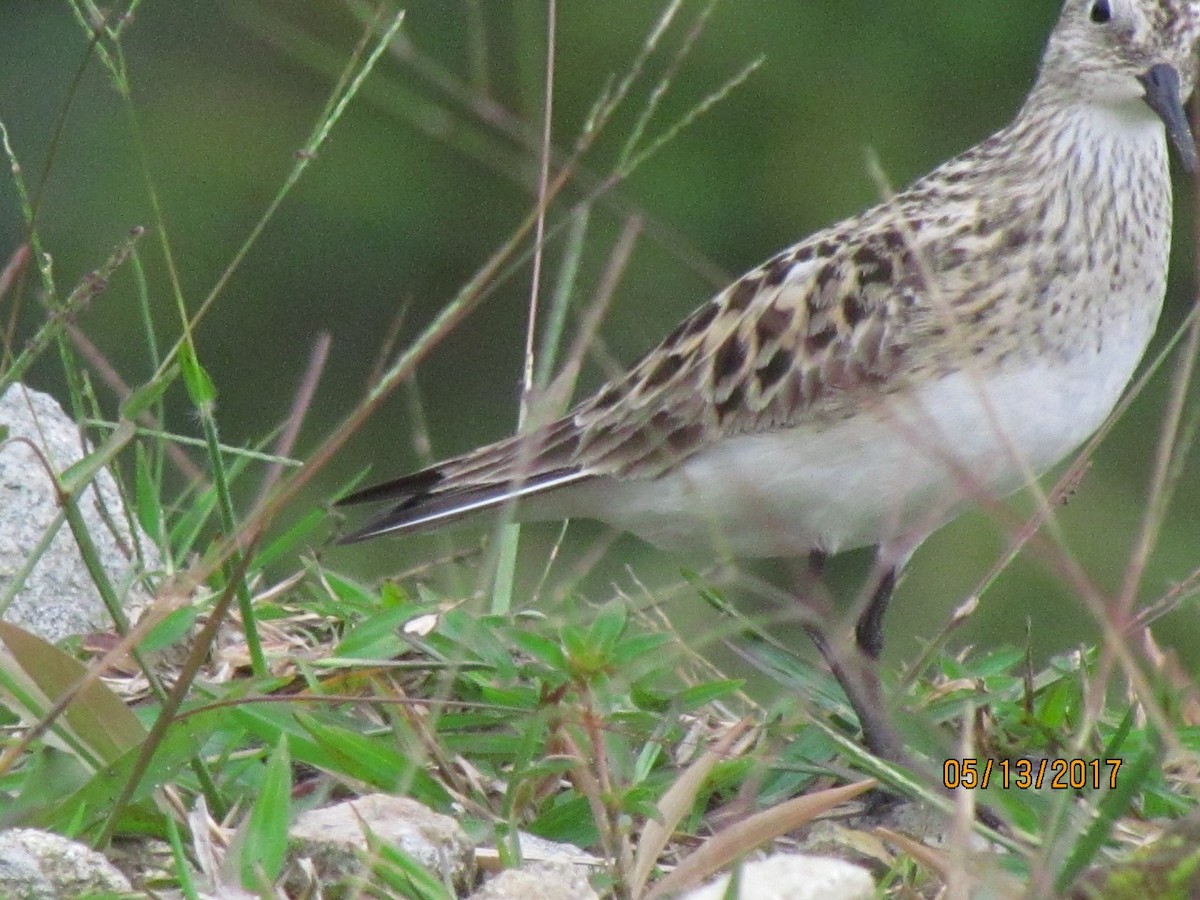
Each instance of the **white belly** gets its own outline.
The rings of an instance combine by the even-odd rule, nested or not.
[[[707,548],[736,557],[792,556],[816,549],[832,552],[883,543],[915,544],[959,512],[974,499],[1007,495],[1057,463],[1094,432],[1114,406],[1144,349],[1144,338],[1125,335],[1133,340],[1110,340],[1102,353],[1065,365],[1029,364],[986,380],[961,372],[930,383],[905,398],[881,399],[879,408],[831,424],[733,437],[691,457],[675,471],[654,480],[603,479],[571,490],[562,500],[566,514],[596,518],[671,550]]]

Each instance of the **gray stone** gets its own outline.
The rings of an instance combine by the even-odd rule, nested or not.
[[[740,870],[738,900],[869,900],[875,896],[875,881],[864,869],[839,859],[801,854],[780,854],[743,864]],[[682,900],[724,900],[727,896],[731,875],[725,874],[713,881],[684,895]]]
[[[353,881],[367,873],[361,860],[369,854],[365,835],[368,831],[381,841],[402,851],[425,867],[434,876],[461,890],[468,889],[474,878],[474,859],[471,841],[458,822],[411,799],[381,794],[374,794],[301,814],[289,832],[293,865],[289,867],[288,886],[295,887],[305,880],[299,860],[309,860],[327,897],[353,896]],[[345,883],[347,892],[343,893],[336,883]]]
[[[517,834],[522,867],[541,862],[547,862],[570,865],[582,869],[585,875],[605,867],[605,860],[568,843],[551,841],[519,830]],[[500,851],[493,847],[476,847],[475,857],[478,867],[485,872],[497,873],[503,870]]]
[[[17,384],[0,396],[0,425],[8,429],[8,439],[0,444],[0,594],[7,592],[60,511],[50,477],[30,442],[36,446],[55,471],[59,473],[80,460],[86,451],[78,428],[52,397]],[[3,618],[52,642],[68,636],[112,628],[111,618],[82,559],[75,539],[65,521],[3,614]],[[141,570],[128,527],[128,520],[114,479],[107,470],[100,472],[78,499],[78,506],[103,567],[131,617],[149,602],[149,595],[136,579]],[[157,551],[150,539],[137,530],[137,545],[150,570],[162,567]]]
[[[132,888],[127,879],[98,852],[55,834],[32,829],[12,829],[0,832],[0,897],[24,900],[57,900],[86,894],[131,892]]]
[[[523,831],[518,833],[518,840],[522,859],[527,862],[536,861],[550,861],[588,867],[601,867],[604,863],[600,858],[588,853],[569,843],[552,841]]]
[[[598,895],[591,886],[583,869],[567,863],[557,862],[538,862],[501,872],[486,883],[482,888],[471,895],[470,900],[599,900]]]

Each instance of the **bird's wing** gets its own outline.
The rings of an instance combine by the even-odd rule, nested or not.
[[[654,478],[726,435],[783,429],[820,417],[836,418],[899,385],[912,366],[910,347],[927,318],[918,302],[920,270],[909,249],[910,237],[893,217],[872,222],[861,217],[820,233],[781,253],[736,281],[686,319],[623,376],[611,382],[563,418],[534,433],[507,439],[407,476],[348,495],[339,504],[396,499],[399,503],[342,541],[351,542],[390,532],[427,528],[520,498],[597,477]]]
[[[619,380],[605,387],[573,413],[580,436],[576,460],[591,471],[623,477],[654,477],[724,436],[786,429],[815,418],[838,418],[872,396],[892,390],[902,382],[914,333],[918,275],[902,233],[896,229],[858,231],[846,224],[782,252],[739,279],[688,318]]]
[[[473,513],[498,507],[525,496],[586,479],[592,476],[573,460],[578,438],[570,418],[566,417],[536,432],[507,439],[405,476],[351,493],[336,502],[340,506],[389,500],[397,503],[358,530],[338,539],[340,544],[354,543],[392,532],[427,530]]]

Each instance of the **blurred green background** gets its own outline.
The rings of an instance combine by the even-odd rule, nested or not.
[[[602,332],[607,352],[627,363],[730,277],[810,232],[880,198],[867,161],[874,153],[892,185],[900,186],[1006,123],[1022,101],[1059,5],[1056,1],[728,0],[719,5],[650,124],[656,134],[761,54],[763,67],[595,207],[576,301],[583,309],[628,214],[638,212],[646,224]],[[334,347],[301,448],[309,448],[359,400],[387,331],[404,306],[401,344],[417,334],[532,208],[535,159],[514,133],[535,134],[544,90],[547,4],[533,0],[412,0],[396,52],[388,55],[197,333],[201,357],[218,383],[224,440],[255,442],[284,416],[318,332],[331,332]],[[198,306],[282,183],[361,33],[358,4],[322,0],[142,2],[124,37],[137,124],[120,102],[66,2],[7,0],[0,40],[0,112],[28,180],[42,191],[38,217],[62,287],[99,264],[132,225],[153,225],[147,177],[157,189],[189,306]],[[419,384],[434,455],[448,455],[509,434],[515,425],[529,277],[528,266],[501,287],[420,369]],[[1103,590],[1118,588],[1140,519],[1168,377],[1163,372],[1115,430],[1061,520],[1067,542]],[[571,148],[601,89],[624,75],[666,3],[647,0],[559,0],[553,136],[561,148]],[[907,659],[997,558],[1004,536],[978,514],[942,530],[918,554],[896,602],[889,653]],[[1039,654],[1096,640],[1097,630],[1078,601],[1041,564],[1021,559],[996,584],[960,641],[1022,643],[1030,620]],[[360,433],[306,499],[315,504],[369,462],[375,476],[396,475],[420,463],[409,401],[400,393]],[[1200,482],[1192,466],[1184,475],[1141,593],[1152,599],[1200,565]],[[131,384],[150,374],[126,270],[80,322]],[[643,104],[702,8],[687,2],[621,113],[585,159],[590,172],[606,172]],[[332,564],[363,577],[404,568],[445,550],[445,538],[432,536],[323,553]],[[627,563],[648,583],[673,577],[679,563],[625,538],[614,545],[589,584],[631,583]],[[1185,314],[1193,294],[1190,203],[1181,200],[1175,261],[1160,341]],[[163,336],[179,330],[156,239],[142,241]],[[0,177],[0,254],[7,256],[25,237],[12,181]],[[1173,614],[1156,633],[1197,659],[1195,607]],[[538,578],[554,528],[534,528],[525,544],[528,583]],[[598,534],[585,526],[554,571],[568,573]],[[29,380],[62,396],[61,377],[49,357]],[[181,396],[174,396],[173,430],[196,430]],[[20,325],[26,335],[39,316],[31,280]],[[584,390],[602,378],[595,366],[584,373]],[[547,257],[551,284],[561,243]]]

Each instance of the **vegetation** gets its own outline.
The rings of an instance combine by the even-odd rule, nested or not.
[[[732,61],[715,52],[738,17],[711,3],[674,0],[619,16],[515,3],[508,22],[479,0],[398,7],[343,0],[309,19],[284,4],[230,3],[228,14],[271,62],[229,54],[230,34],[207,34],[238,77],[259,66],[320,86],[328,96],[305,106],[307,132],[256,130],[255,115],[285,96],[208,71],[212,82],[194,78],[182,12],[149,0],[112,10],[76,0],[24,15],[23,23],[78,63],[54,83],[55,117],[22,133],[0,106],[14,212],[0,297],[10,312],[0,388],[29,376],[58,386],[96,448],[58,484],[68,511],[101,465],[114,461],[133,516],[162,552],[162,569],[146,573],[156,603],[138,622],[115,621],[110,639],[52,647],[11,626],[0,626],[0,824],[45,827],[99,846],[165,840],[174,861],[145,888],[193,896],[215,878],[268,897],[284,865],[286,824],[300,808],[367,791],[395,792],[454,815],[513,864],[518,830],[574,844],[599,856],[595,886],[617,898],[670,890],[770,846],[793,846],[817,814],[859,808],[871,784],[951,813],[947,845],[937,851],[895,834],[871,834],[883,895],[968,895],[983,872],[1013,894],[1055,896],[1158,883],[1186,893],[1190,855],[1130,851],[1187,822],[1195,800],[1200,724],[1191,673],[1155,644],[1149,624],[1193,621],[1197,573],[1186,462],[1197,419],[1190,384],[1200,330],[1176,312],[1166,338],[1103,454],[1154,461],[1135,487],[1111,472],[1086,472],[1095,445],[1047,492],[1052,519],[981,515],[934,542],[927,569],[963,569],[938,584],[919,570],[897,603],[935,596],[915,635],[938,635],[918,650],[900,640],[886,679],[916,744],[936,758],[996,760],[987,790],[944,794],[859,752],[845,701],[811,660],[792,615],[722,567],[683,572],[629,542],[547,528],[439,535],[357,557],[331,547],[327,499],[362,478],[345,459],[372,442],[380,473],[444,446],[440,409],[457,414],[455,443],[498,436],[471,419],[520,379],[524,421],[551,414],[636,342],[664,331],[676,313],[653,305],[666,284],[693,286],[692,304],[724,275],[634,198],[676,178],[672,153],[743,167],[735,109],[761,74],[756,52]],[[727,176],[706,193],[690,186],[663,207],[762,238],[747,264],[820,222],[793,221],[764,237],[755,204],[772,207],[776,168],[807,169],[812,192],[836,192],[829,170],[792,154],[753,164],[754,189],[727,226],[720,201],[752,182]],[[387,179],[342,192],[316,174],[351,167],[364,146],[399,180],[435,139],[469,162],[461,175],[390,192]],[[428,280],[411,286],[393,272],[379,295],[400,312],[359,311],[372,277],[361,248],[382,240],[375,219],[416,232],[393,263]],[[371,896],[447,897],[449,889],[411,861],[380,851]],[[1067,789],[999,784],[1000,761],[1096,760],[1066,773]],[[61,223],[88,216],[98,197],[79,180],[90,171],[128,232],[100,244]],[[992,5],[948,16],[964,56],[1002,43]],[[571,54],[593,37],[609,52],[634,27],[640,36],[587,93]],[[190,211],[188,181],[234,183],[240,224]],[[273,150],[243,160],[203,134],[229,104],[243,133]],[[108,112],[103,143],[141,183],[109,179],[80,133],[98,106]],[[177,59],[195,104],[166,110],[142,76]],[[1083,610],[1098,646],[1061,653],[1073,640],[1044,627],[1061,610]],[[359,401],[330,401],[340,360],[371,378]],[[308,205],[329,221],[320,253],[284,254],[304,233]],[[866,203],[882,189],[868,166],[837,158]],[[408,142],[381,141],[364,111],[406,123]],[[982,639],[984,615],[1016,619],[1015,640]],[[1007,595],[1028,596],[1038,635],[1005,608]],[[457,373],[481,387],[477,405],[446,385]],[[547,97],[566,98],[551,133],[541,130]],[[1019,22],[1028,60],[1046,23]],[[260,304],[253,289],[272,275],[283,293]],[[1041,566],[1036,576],[1010,566],[1019,549]],[[201,871],[201,844],[224,862],[221,872]],[[972,822],[983,806],[1006,826],[999,832]],[[421,224],[442,214],[448,229],[424,239]],[[716,128],[734,131],[717,150],[705,145]],[[1157,429],[1127,421],[1163,409]],[[507,232],[483,253],[476,233]],[[993,841],[986,853],[968,842],[973,829]],[[975,70],[957,81],[969,107]],[[501,306],[506,327],[476,317]],[[261,306],[263,323],[239,318],[248,305]],[[472,191],[481,180],[505,181],[488,195]],[[121,593],[94,570],[102,596]],[[90,537],[66,519],[86,555]],[[897,27],[888,10],[870,29]]]

